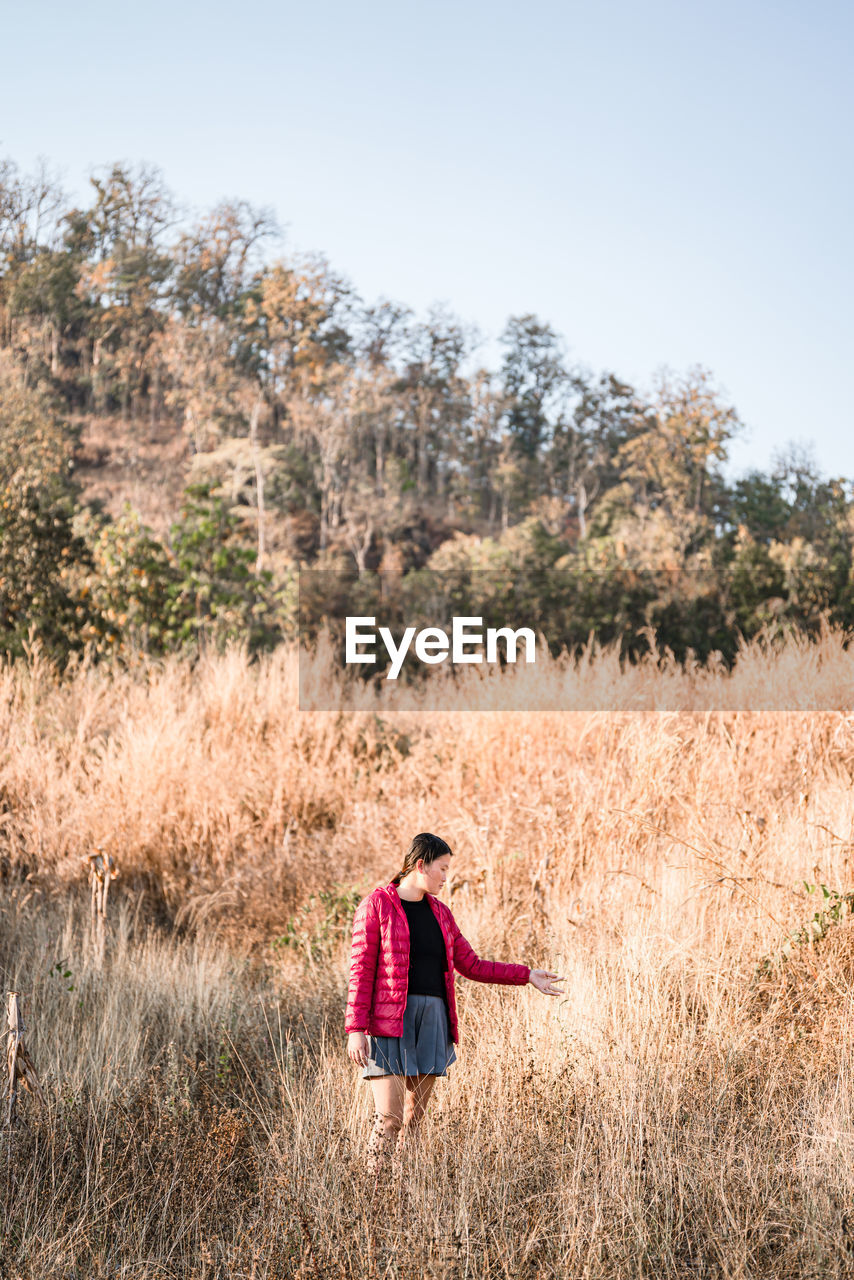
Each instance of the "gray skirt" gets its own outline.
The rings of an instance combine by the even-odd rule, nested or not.
[[[425,1074],[444,1076],[449,1065],[457,1060],[450,1036],[449,1020],[446,1003],[441,997],[415,994],[408,997],[404,1013],[401,1037],[368,1036],[369,1061],[361,1077],[365,1079],[388,1075],[411,1076]]]

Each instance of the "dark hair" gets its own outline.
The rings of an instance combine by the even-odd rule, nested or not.
[[[423,859],[424,863],[428,865],[437,859],[445,855],[451,856],[452,852],[447,843],[438,836],[428,833],[419,833],[413,839],[405,856],[401,870],[396,874],[391,883],[398,886],[403,878],[416,868],[417,862]]]

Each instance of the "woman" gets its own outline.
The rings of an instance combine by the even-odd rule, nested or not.
[[[454,987],[454,969],[473,980],[498,984],[533,985],[547,996],[561,994],[554,984],[565,980],[550,972],[480,959],[460,932],[449,908],[436,898],[446,881],[452,851],[444,840],[427,832],[414,836],[402,867],[387,887],[376,889],[360,903],[355,913],[345,1028],[350,1060],[364,1068],[363,1077],[370,1080],[376,1113],[368,1148],[371,1172],[378,1172],[386,1150],[395,1143],[399,1151],[407,1134],[415,1134],[435,1082],[456,1059],[453,1043],[459,1042]]]

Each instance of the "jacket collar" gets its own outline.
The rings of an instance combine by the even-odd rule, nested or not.
[[[388,884],[383,891],[390,900],[397,911],[405,918],[405,914],[401,905],[401,901],[395,884],[392,881]]]
[[[427,894],[431,909],[440,927],[445,945],[446,952],[448,956],[448,971],[453,973],[453,951],[447,926],[447,920],[440,908],[444,905],[433,895]],[[396,886],[390,882],[383,891],[393,902],[393,908],[406,923],[408,928],[408,922]]]
[[[384,891],[391,899],[395,908],[401,916],[405,919],[405,914],[397,888],[393,882],[389,882]],[[440,909],[439,900],[429,893],[424,895],[428,900],[434,915],[440,924],[443,925],[442,915]]]

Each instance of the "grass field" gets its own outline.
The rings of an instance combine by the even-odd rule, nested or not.
[[[126,672],[83,665],[61,684],[41,661],[0,671],[0,972],[5,990],[22,991],[28,1046],[45,1087],[46,1107],[24,1095],[16,1128],[2,1131],[2,1267],[8,1278],[212,1277],[816,1277],[854,1275],[854,1095],[852,1091],[854,928],[845,894],[854,889],[854,721],[842,710],[788,712],[696,711],[647,711],[352,714],[298,712],[296,656],[285,650],[250,666],[239,649],[194,666],[175,660]],[[431,1100],[424,1147],[399,1180],[386,1179],[374,1195],[361,1168],[370,1097],[344,1052],[343,1013],[350,917],[356,900],[392,874],[413,833],[439,833],[454,849],[447,902],[480,955],[551,968],[567,976],[565,999],[459,981],[459,1060]],[[756,682],[823,680],[823,706],[851,702],[838,639],[825,635],[828,662],[751,656]],[[98,848],[116,859],[103,959],[90,921],[84,857]]]

